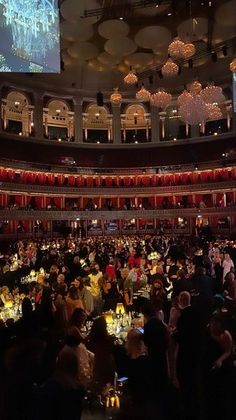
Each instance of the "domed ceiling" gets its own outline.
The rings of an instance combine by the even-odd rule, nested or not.
[[[205,81],[212,77],[215,81],[219,81],[222,75],[230,74],[227,69],[233,53],[233,47],[236,37],[236,1],[215,0],[211,1],[197,0],[161,0],[157,1],[151,0],[140,1],[136,0],[60,0],[62,74],[45,76],[39,75],[33,75],[34,82],[42,82],[87,91],[109,91],[118,85],[123,91],[128,89],[123,84],[124,75],[128,73],[130,66],[135,70],[139,78],[139,82],[172,88],[180,86],[197,77]],[[168,58],[168,45],[177,35],[184,41],[191,41],[196,46],[196,53],[191,64],[187,61],[180,63],[181,73],[172,80],[159,79],[159,71]],[[211,53],[217,51],[217,67],[215,63],[215,58]],[[222,51],[223,42],[229,47]]]

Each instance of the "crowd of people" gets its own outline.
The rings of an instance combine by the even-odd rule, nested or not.
[[[195,420],[234,420],[234,388],[236,384],[236,283],[235,276],[236,256],[236,242],[227,240],[211,241],[150,235],[145,236],[51,239],[20,241],[10,244],[0,251],[0,311],[17,304],[21,309],[16,319],[0,320],[0,386],[1,418],[35,420],[46,418],[56,419],[105,418],[108,408],[107,401],[112,393],[121,392],[121,404],[112,415],[120,419]],[[115,313],[118,303],[123,303],[125,311],[133,316],[142,314],[143,324],[139,328],[131,326],[124,343],[117,343],[116,337],[108,333],[105,313]],[[148,297],[137,298],[136,292],[143,288],[148,289]],[[27,277],[29,282],[21,281]]]

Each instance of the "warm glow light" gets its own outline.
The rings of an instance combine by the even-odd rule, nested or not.
[[[136,75],[132,70],[132,68],[130,68],[130,70],[128,74],[124,77],[124,80],[125,84],[131,85],[135,85],[138,81],[138,77]]]
[[[122,316],[125,312],[125,309],[123,303],[117,303],[116,308],[116,314],[122,314]]]
[[[136,99],[140,100],[141,101],[146,101],[150,100],[151,93],[146,89],[145,88],[143,84],[141,88],[136,94]]]
[[[163,76],[168,77],[172,77],[177,75],[179,70],[179,66],[175,63],[173,61],[170,57],[165,64],[163,66],[161,70],[163,75]]]
[[[185,99],[182,98],[180,105],[179,112],[179,114],[183,119],[186,124],[195,125],[199,124],[201,122],[206,120],[208,116],[207,108],[205,103],[203,99],[202,99],[200,95],[190,94],[189,94],[185,96]]]
[[[219,107],[219,106],[212,104],[206,104],[208,115],[208,119],[213,120],[218,120],[222,118],[222,113],[220,108]]]
[[[150,99],[150,103],[155,106],[162,108],[166,108],[171,102],[172,98],[172,95],[168,93],[163,90],[158,90],[157,92],[151,95]]]
[[[183,54],[184,48],[185,45],[183,41],[182,42],[179,38],[175,38],[171,43],[168,48],[168,52],[171,57],[176,59],[183,58]]]
[[[190,92],[192,93],[199,94],[201,92],[202,88],[202,84],[199,81],[195,80],[197,81],[192,82],[190,86],[189,87]]]
[[[209,84],[208,86],[203,89],[200,93],[201,96],[205,103],[209,103],[211,104],[215,103],[219,103],[223,102],[225,98],[224,97],[222,90],[222,88],[213,84]]]
[[[183,48],[183,57],[184,59],[188,59],[192,57],[196,52],[196,48],[195,48],[194,44],[190,43],[186,43]]]
[[[120,104],[121,100],[122,100],[122,96],[120,92],[119,93],[118,88],[115,88],[113,93],[111,94],[110,99],[112,103],[116,104]]]

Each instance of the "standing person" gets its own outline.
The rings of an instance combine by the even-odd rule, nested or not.
[[[68,295],[66,298],[66,302],[68,318],[69,321],[71,317],[75,308],[80,308],[84,309],[83,306],[83,304],[80,298],[79,299],[79,294],[77,289],[75,286],[71,286],[69,290]]]
[[[74,285],[77,289],[79,298],[81,299],[85,312],[86,310],[87,315],[89,315],[93,312],[94,308],[94,306],[93,297],[91,293],[88,289],[84,284],[84,281],[87,279],[80,277],[76,277],[73,283]]]
[[[94,385],[97,392],[102,392],[107,385],[114,383],[115,367],[115,363],[113,353],[113,349],[114,345],[112,337],[108,334],[106,322],[105,318],[102,316],[95,319],[93,323],[87,343],[87,348],[95,355],[94,364]]]
[[[156,311],[153,305],[149,302],[143,306],[142,311],[144,318],[144,342],[148,350],[148,354],[150,359],[150,363],[152,372],[152,384],[154,392],[157,391],[163,391],[168,383],[168,364],[167,360],[168,340],[168,333],[167,329],[165,325],[162,321],[158,319],[156,315]]]
[[[82,412],[82,404],[85,393],[84,388],[79,384],[78,377],[78,359],[76,354],[72,351],[65,351],[58,355],[54,376],[48,380],[42,391],[42,400],[38,407],[39,413],[39,418],[50,418],[56,420],[65,420],[69,419],[74,420],[80,420]]]
[[[179,306],[181,310],[181,313],[177,322],[177,330],[176,337],[178,344],[178,349],[176,365],[176,371],[185,410],[185,419],[198,419],[199,380],[203,347],[202,327],[200,318],[191,305],[191,297],[188,291],[182,291],[179,296]]]
[[[223,270],[223,283],[225,282],[225,278],[228,272],[230,272],[233,267],[234,269],[234,264],[229,254],[227,253],[225,253],[224,259],[222,264]]]
[[[235,376],[232,355],[232,337],[229,331],[225,328],[222,314],[216,314],[210,320],[206,344],[205,361],[204,371],[205,375],[205,401],[207,412],[207,420],[223,419],[232,420],[235,418],[235,411],[234,407],[235,393],[234,389],[235,383]]]
[[[93,298],[93,302],[94,308],[95,313],[100,314],[102,309],[101,285],[101,282],[103,275],[99,268],[99,264],[95,263],[91,266],[91,271],[89,275],[88,276],[90,281],[90,285],[88,288]]]

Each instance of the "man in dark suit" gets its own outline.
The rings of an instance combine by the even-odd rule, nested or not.
[[[198,405],[199,395],[199,382],[200,376],[203,345],[203,329],[199,315],[191,305],[191,297],[188,291],[182,291],[179,296],[179,303],[181,310],[181,314],[178,321],[176,338],[179,345],[176,366],[178,380],[185,410],[185,420],[198,418],[198,413],[199,409]]]

